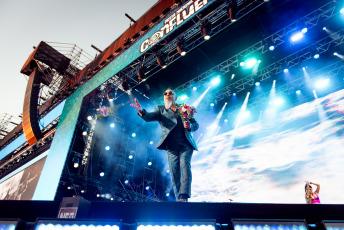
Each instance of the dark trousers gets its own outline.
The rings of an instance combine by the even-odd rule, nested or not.
[[[168,162],[174,191],[176,199],[178,200],[182,194],[186,195],[191,198],[191,184],[192,180],[191,165],[191,161],[193,150],[193,148],[186,140],[172,147],[167,148]]]

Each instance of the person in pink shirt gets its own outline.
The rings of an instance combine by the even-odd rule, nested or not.
[[[309,182],[307,182],[305,186],[305,193],[306,193],[305,197],[307,204],[320,204],[319,192],[320,190],[320,185],[315,183]],[[315,185],[316,186],[316,190],[314,193],[311,184]]]

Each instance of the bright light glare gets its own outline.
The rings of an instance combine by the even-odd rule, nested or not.
[[[92,116],[88,116],[87,119],[87,120],[91,121],[89,120],[92,120]]]
[[[270,51],[273,51],[275,48],[275,46],[271,45],[269,48]]]
[[[284,104],[284,100],[281,98],[275,98],[272,103],[272,104],[276,106],[280,106],[280,105]]]
[[[245,66],[245,62],[240,62],[240,66],[243,66],[241,67]]]
[[[243,118],[247,118],[250,117],[250,110],[249,112],[248,110],[243,113]]]
[[[145,189],[148,190],[149,190],[149,186],[146,186]]]
[[[151,146],[153,143],[153,141],[150,141]]]
[[[148,162],[148,165],[151,166],[152,164],[152,162]]]
[[[183,95],[179,98],[183,101],[185,100],[189,97],[187,95]]]
[[[304,33],[300,32],[297,32],[299,33],[295,33],[291,38],[291,41],[294,42],[301,40],[304,36]]]
[[[219,76],[216,77],[211,80],[211,84],[214,85],[218,85],[220,82],[221,81]]]
[[[129,155],[128,157],[129,159],[133,159],[133,155]]]
[[[136,133],[132,133],[132,137],[136,137]]]
[[[328,86],[330,79],[326,78],[322,78],[324,79],[320,79],[315,82],[315,87],[318,89],[322,89],[326,87],[327,86]]]
[[[286,68],[283,70],[285,74],[286,73],[290,71]]]
[[[224,122],[227,123],[228,121],[228,119],[225,119]]]
[[[341,14],[344,14],[344,9],[343,7],[340,11]]]
[[[260,82],[256,82],[255,85],[258,86],[260,85]]]
[[[170,193],[166,193],[166,197],[170,196]]]
[[[110,150],[110,146],[106,146],[105,149],[106,150]]]
[[[193,90],[196,91],[197,89],[197,87],[193,87]]]
[[[100,175],[102,177],[106,174],[104,172],[100,172],[99,176]]]
[[[213,107],[214,105],[214,103],[212,103],[209,105]]]
[[[321,56],[319,54],[315,54],[314,57],[314,59],[317,59]]]
[[[251,68],[255,66],[257,64],[257,60],[255,58],[251,58],[245,61],[245,65],[247,68]]]
[[[301,94],[301,90],[297,90],[296,93],[296,94],[300,95],[298,94]]]
[[[129,180],[125,180],[124,183],[127,184],[129,183]]]
[[[306,28],[304,28],[300,31],[303,33],[307,33],[308,29]]]
[[[82,135],[86,136],[87,135],[87,131],[83,131]]]

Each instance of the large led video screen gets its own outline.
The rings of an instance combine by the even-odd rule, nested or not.
[[[233,130],[227,131],[209,138],[200,138],[198,142],[199,152],[194,152],[192,163],[193,180],[192,187],[192,197],[189,201],[200,202],[239,202],[262,203],[305,203],[305,181],[310,181],[321,185],[319,196],[321,203],[333,204],[344,203],[344,198],[339,191],[343,190],[342,180],[344,176],[344,89],[331,94],[278,113],[274,118],[262,116],[258,121],[241,126]],[[315,191],[316,186],[312,186]]]
[[[22,170],[0,183],[0,200],[32,200],[33,195],[35,191],[43,167],[46,159],[46,156]]]

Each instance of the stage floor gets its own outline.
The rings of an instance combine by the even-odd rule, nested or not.
[[[230,222],[232,218],[258,219],[305,219],[308,224],[320,223],[323,220],[344,220],[344,205],[326,204],[267,204],[237,203],[195,203],[191,202],[187,203],[169,202],[152,203],[142,202],[98,202],[90,202],[89,210],[87,214],[81,217],[84,219],[113,219],[111,220],[120,219],[125,223],[134,223],[138,220],[152,220],[156,221],[163,220],[178,220],[215,219],[217,223],[225,224]],[[0,218],[19,218],[25,221],[29,221],[33,222],[38,218],[56,218],[60,207],[60,202],[52,201],[0,201]]]

